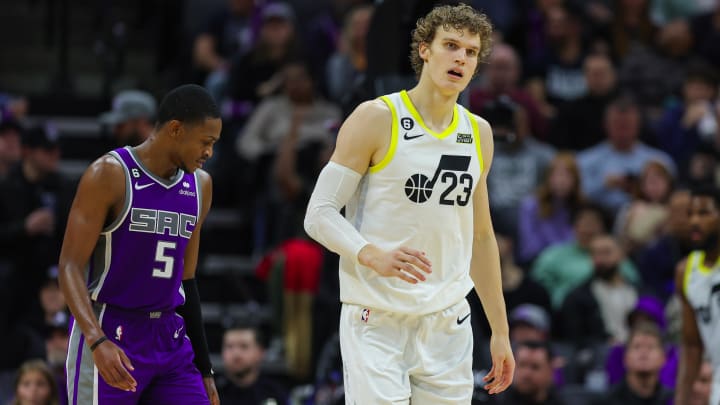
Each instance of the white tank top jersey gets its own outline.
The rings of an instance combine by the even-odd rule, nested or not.
[[[484,168],[478,125],[475,117],[463,107],[456,104],[451,123],[445,131],[437,133],[427,127],[405,91],[396,93],[380,97],[390,108],[392,115],[391,141],[388,152],[380,162],[370,167],[346,207],[346,218],[368,241],[382,249],[389,250],[404,246],[424,251],[432,264],[432,273],[427,275],[427,280],[413,285],[396,277],[384,277],[351,259],[340,257],[340,290],[342,302],[398,313],[413,314],[428,314],[448,308],[463,299],[473,286],[469,273],[473,238],[473,195]]]
[[[698,329],[704,344],[704,348],[710,359],[713,366],[715,386],[713,389],[720,402],[720,394],[718,384],[720,380],[720,337],[720,260],[711,268],[707,268],[704,263],[706,253],[702,251],[693,251],[688,257],[684,276],[683,289],[685,296],[694,310]]]

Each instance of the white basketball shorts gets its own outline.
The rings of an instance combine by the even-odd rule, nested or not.
[[[474,386],[472,368],[473,341],[469,305],[465,299],[444,310],[425,315],[409,315],[377,310],[371,308],[348,304],[342,306],[339,334],[344,371],[344,383],[346,404],[357,405],[412,404],[414,405],[470,404]]]

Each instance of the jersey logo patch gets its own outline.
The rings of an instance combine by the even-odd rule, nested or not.
[[[401,127],[406,130],[411,130],[414,126],[414,120],[408,117],[402,117],[400,121]]]
[[[115,331],[115,340],[120,341],[122,337],[123,332],[123,328],[122,325],[118,325]]]
[[[461,133],[457,133],[457,136],[456,143],[467,144],[471,144],[473,143],[473,139],[472,134]]]
[[[364,308],[363,307],[361,314],[361,320],[366,323],[368,322],[370,314],[370,309]]]

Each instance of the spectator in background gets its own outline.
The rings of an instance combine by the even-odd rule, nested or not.
[[[513,313],[514,309],[524,305],[534,305],[549,314],[552,310],[549,295],[545,288],[527,276],[525,270],[515,263],[513,251],[513,243],[511,238],[500,234],[496,234],[500,259],[503,294],[505,300],[507,313]],[[481,304],[476,294],[470,292],[468,299],[473,312],[479,315],[472,319],[476,326],[480,328],[480,334],[490,338],[490,328],[485,317],[481,315],[482,311]]]
[[[15,387],[15,398],[9,405],[59,405],[58,391],[51,371],[45,363],[41,360],[29,360],[21,365],[18,371]]]
[[[580,12],[571,2],[552,7],[547,10],[545,32],[547,38],[548,46],[540,51],[539,55],[527,58],[528,68],[527,74],[530,78],[528,85],[533,96],[541,104],[548,102],[552,105],[554,110],[563,103],[577,100],[587,92],[587,86],[582,68],[587,49],[584,38]]]
[[[706,60],[716,68],[720,68],[720,51],[717,46],[720,41],[720,28],[717,23],[720,13],[720,5],[715,4],[714,10],[701,14],[690,19],[688,23],[692,38],[691,42],[694,53]]]
[[[194,40],[192,55],[194,65],[204,74],[205,86],[218,103],[222,100],[226,89],[230,64],[233,58],[240,57],[250,50],[254,39],[252,23],[252,17],[255,10],[255,0],[227,0],[226,6],[211,17],[203,31]]]
[[[669,212],[668,204],[674,185],[674,179],[668,168],[662,162],[651,160],[646,163],[635,187],[633,200],[621,208],[615,220],[614,232],[626,252],[632,255],[656,239],[662,234]]]
[[[544,140],[548,135],[548,125],[546,117],[542,113],[538,105],[528,92],[519,86],[519,81],[521,77],[521,62],[515,50],[511,45],[500,43],[493,46],[488,62],[482,71],[483,83],[470,90],[470,111],[480,113],[488,102],[496,100],[501,96],[506,95],[516,104],[523,107],[528,116],[530,127],[530,134],[537,139]]]
[[[551,147],[533,139],[529,134],[528,117],[526,111],[520,106],[516,104],[505,94],[494,100],[486,102],[483,109],[477,113],[492,125],[495,145],[493,168],[488,177],[488,185],[491,212],[495,229],[499,232],[516,238],[518,223],[518,211],[523,198],[535,190],[555,153]]]
[[[568,242],[573,238],[572,217],[583,201],[581,193],[580,174],[574,155],[570,153],[558,153],[551,162],[544,179],[535,193],[525,198],[520,207],[518,223],[518,255],[522,264],[530,263],[546,248],[554,244]]]
[[[650,0],[614,0],[615,19],[611,22],[609,36],[612,56],[617,60],[623,59],[631,50],[634,46],[647,46],[651,45],[655,36],[656,27],[650,18]]]
[[[606,232],[605,214],[601,207],[593,204],[585,204],[578,208],[573,221],[575,240],[549,247],[542,252],[535,262],[530,274],[532,278],[540,283],[550,293],[552,305],[555,310],[559,310],[569,292],[592,277],[593,271],[593,264],[590,253],[591,242],[598,236]],[[628,260],[623,260],[620,264],[620,272],[622,276],[634,283],[638,282],[639,278],[635,267]]]
[[[557,148],[577,151],[594,146],[606,138],[603,115],[607,106],[616,95],[616,71],[609,57],[602,54],[591,54],[584,59],[583,66],[583,71],[587,87],[587,93],[573,102],[564,104],[560,107],[557,115],[553,120],[548,142]]]
[[[295,26],[295,16],[292,9],[286,2],[269,3],[261,12],[261,19],[259,36],[253,47],[245,54],[236,58],[233,62],[229,73],[227,95],[233,101],[230,113],[226,111],[224,115],[237,119],[244,119],[251,110],[264,98],[278,93],[282,89],[283,77],[282,70],[285,64],[297,54],[297,42]]]
[[[593,269],[592,277],[580,286],[569,292],[562,306],[561,317],[563,329],[562,334],[565,339],[580,348],[609,341],[616,342],[625,342],[628,336],[627,321],[627,316],[635,307],[638,297],[637,289],[620,273],[621,263],[625,260],[624,253],[616,240],[609,235],[601,235],[593,239],[590,246]]]
[[[282,385],[271,379],[262,375],[261,368],[267,346],[267,340],[259,326],[248,323],[239,322],[226,330],[223,337],[222,354],[224,373],[217,377],[218,394],[222,403],[238,405],[250,405],[267,404],[274,400],[276,404],[287,404],[287,395]]]
[[[689,238],[689,218],[688,213],[690,206],[690,192],[686,190],[678,190],[671,195],[667,207],[667,218],[664,224],[661,236],[638,251],[635,255],[636,261],[642,280],[641,287],[645,292],[658,297],[663,303],[667,302],[675,288],[674,283],[675,265],[690,252],[691,248]]]
[[[17,321],[25,316],[36,300],[39,289],[46,277],[48,268],[57,263],[61,238],[72,198],[72,188],[58,172],[60,154],[57,131],[50,125],[28,130],[23,139],[23,158],[11,171],[6,179],[0,185],[0,254],[10,259],[14,267],[7,293],[13,298],[11,301],[16,309],[13,313]]]
[[[607,140],[578,154],[578,161],[582,176],[583,191],[588,198],[602,205],[614,214],[626,203],[630,201],[630,196],[636,180],[649,160],[657,160],[666,166],[674,176],[676,170],[671,158],[663,152],[646,145],[639,140],[642,122],[639,107],[630,96],[620,96],[610,103],[605,112],[605,122],[607,133]]]
[[[67,405],[68,401],[67,388],[67,381],[65,367],[68,354],[69,334],[69,325],[67,321],[48,325],[46,328],[44,337],[45,343],[45,362],[53,373],[55,382],[59,393],[59,403],[62,405]]]
[[[100,153],[103,153],[109,149],[125,146],[137,146],[149,137],[154,129],[154,122],[157,109],[157,104],[155,98],[147,92],[139,90],[127,90],[119,92],[113,99],[111,111],[103,113],[99,118],[100,123],[108,130],[111,137],[109,142]]]
[[[717,150],[714,145],[706,144],[700,144],[692,154],[689,161],[686,174],[681,179],[682,183],[689,189],[718,186],[717,173],[717,168],[720,155],[720,151]]]
[[[22,155],[21,144],[21,138],[23,131],[22,127],[15,121],[11,120],[0,121],[0,182],[4,180],[13,166],[20,160]]]
[[[666,108],[662,116],[655,126],[654,130],[657,146],[670,155],[683,175],[688,168],[691,157],[701,144],[705,144],[709,147],[717,149],[720,145],[717,138],[720,130],[715,104],[718,88],[717,70],[703,63],[697,63],[688,67],[682,89],[682,102],[674,104]]]
[[[511,343],[516,344],[522,342],[532,341],[539,342],[546,342],[550,339],[551,333],[551,322],[549,314],[544,308],[533,304],[523,304],[518,306],[510,312],[509,321]]]
[[[675,21],[692,17],[701,14],[712,12],[717,3],[716,0],[651,0],[651,19],[655,24],[662,25]]]
[[[333,104],[322,99],[318,93],[307,67],[303,62],[290,62],[283,70],[283,94],[265,99],[250,117],[236,143],[238,154],[253,164],[259,174],[255,180],[258,193],[266,193],[275,213],[267,218],[271,232],[266,242],[272,245],[290,237],[303,235],[302,220],[308,199],[320,169],[328,158],[328,154],[334,142],[334,136],[341,117],[340,110]]]
[[[636,326],[642,323],[649,323],[655,326],[664,337],[667,330],[667,323],[662,302],[651,296],[641,296],[638,300],[636,306],[630,313],[627,318],[627,324],[630,331],[634,330]],[[607,354],[606,363],[606,369],[609,384],[613,385],[621,382],[626,372],[624,361],[624,356],[626,348],[626,344],[623,343],[612,346]],[[669,343],[662,346],[666,354],[666,360],[660,372],[659,379],[661,384],[668,388],[672,389],[675,385],[677,373],[678,359],[678,346],[674,344]]]
[[[646,45],[633,47],[623,59],[618,61],[619,65],[618,74],[620,88],[633,94],[637,99],[638,104],[652,122],[660,115],[669,98],[681,91],[685,68],[691,56],[693,39],[690,32],[682,22],[672,22],[662,27],[657,32],[653,42]]]
[[[280,73],[284,92],[280,95],[268,98],[261,103],[251,117],[237,140],[236,148],[239,154],[247,160],[253,161],[265,154],[274,154],[282,141],[292,130],[297,132],[298,148],[313,141],[326,142],[332,143],[335,129],[340,118],[340,111],[335,105],[322,99],[315,89],[314,82],[305,64],[301,61],[295,61],[284,67]]]
[[[26,117],[29,110],[29,103],[27,97],[4,93],[0,93],[0,121],[15,120],[20,120]]]
[[[660,371],[666,360],[662,336],[657,326],[651,323],[638,323],[631,332],[625,351],[624,360],[626,371],[624,380],[613,388],[610,393],[597,401],[594,405],[667,405],[672,399],[672,392],[661,384],[659,379]]]
[[[366,47],[368,30],[374,9],[373,5],[363,5],[351,10],[346,17],[343,27],[338,50],[328,59],[326,68],[328,93],[331,100],[341,105],[345,116],[356,107],[361,89],[366,76],[367,64],[367,54]]]
[[[564,405],[565,403],[560,397],[553,384],[554,373],[553,366],[553,356],[548,342],[540,342],[524,341],[516,344],[514,350],[516,361],[516,368],[513,382],[506,392],[499,394],[496,400],[498,405]]]

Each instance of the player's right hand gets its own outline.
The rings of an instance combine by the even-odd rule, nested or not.
[[[361,264],[371,268],[384,277],[397,277],[409,283],[414,284],[426,280],[424,273],[428,274],[432,272],[430,261],[423,252],[407,247],[402,247],[389,251],[385,251],[373,245],[369,244],[361,249],[358,254],[358,258]]]
[[[134,368],[124,351],[108,340],[99,345],[92,353],[95,364],[100,374],[108,385],[126,391],[136,392],[137,383],[130,373]]]

